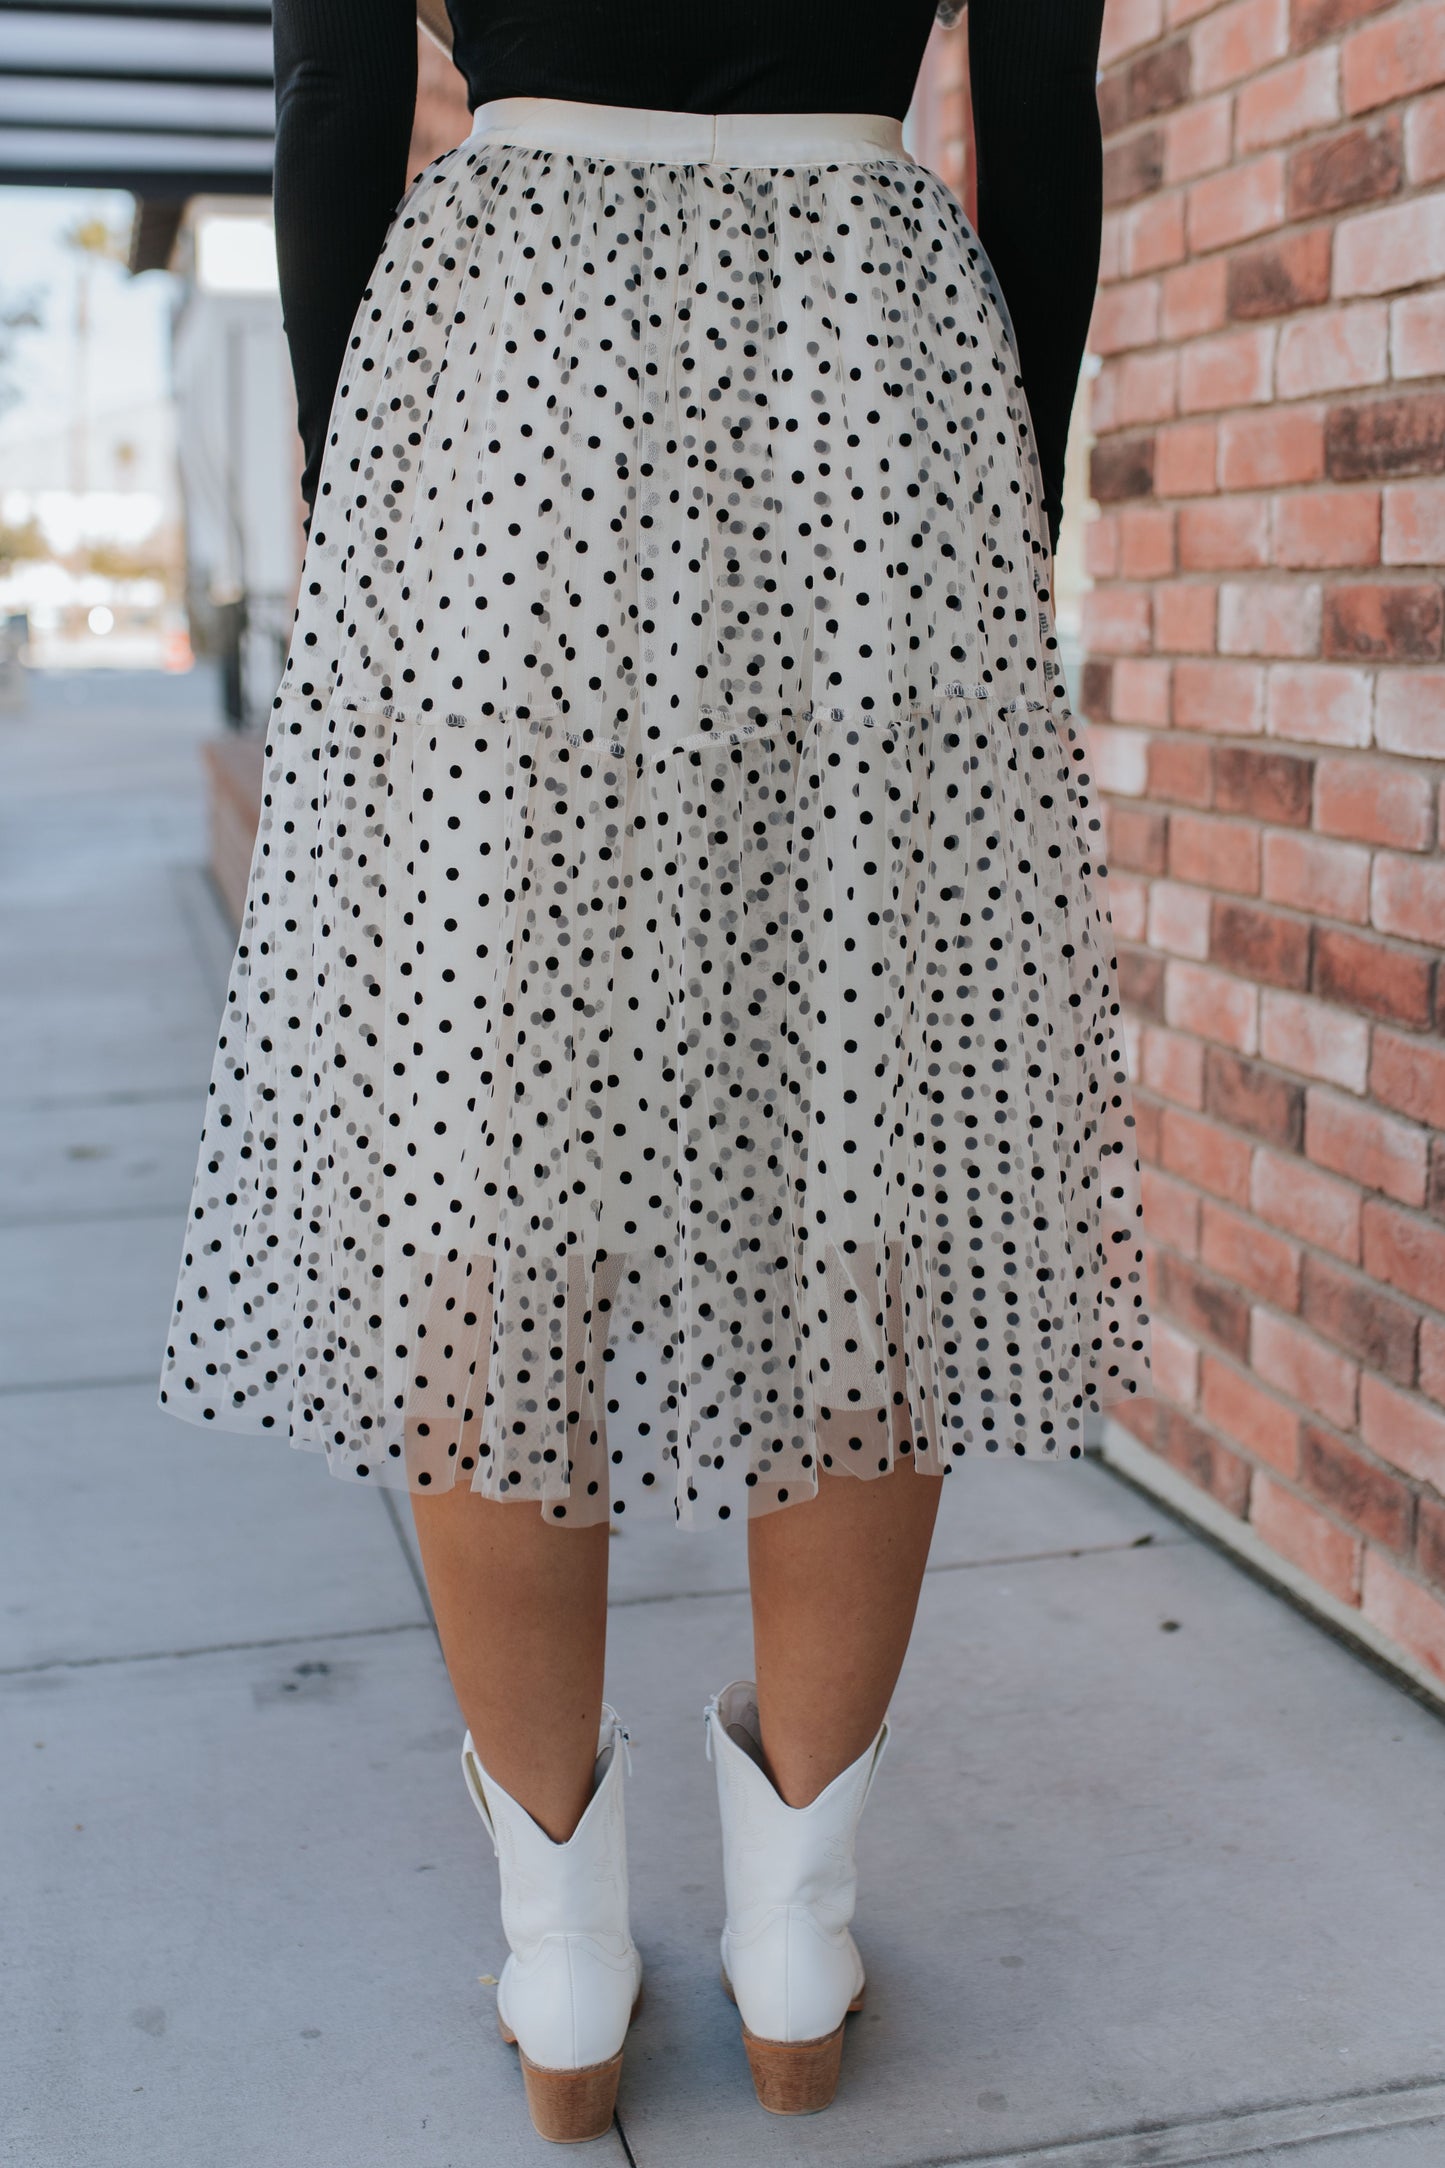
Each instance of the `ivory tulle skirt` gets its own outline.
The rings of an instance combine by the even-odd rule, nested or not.
[[[1136,1152],[1096,795],[1057,661],[1039,473],[1008,318],[961,206],[879,115],[682,115],[543,99],[505,99],[409,187],[359,310],[334,409],[289,656],[269,727],[261,826],[206,1111],[161,1397],[175,1414],[322,1450],[335,1474],[423,1491],[462,1482],[576,1524],[657,1504],[690,1522],[808,1498],[823,1471],[952,1470],[968,1455],[1077,1456],[1089,1413],[1149,1391],[1149,1335]]]

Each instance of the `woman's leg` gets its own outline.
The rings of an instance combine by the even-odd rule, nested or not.
[[[885,1477],[822,1476],[817,1497],[752,1518],[748,1531],[758,1704],[763,1753],[774,1785],[788,1805],[805,1806],[865,1750],[882,1722],[908,1647],[943,1479],[919,1474],[905,1458]]]
[[[484,1767],[556,1842],[572,1836],[591,1795],[603,1690],[609,1526],[571,1528],[546,1521],[536,1503],[487,1500],[460,1484],[436,1496],[412,1493],[414,1517],[426,1578],[452,1686]]]

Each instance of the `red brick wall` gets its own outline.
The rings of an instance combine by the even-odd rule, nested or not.
[[[1134,1412],[1142,1440],[1423,1665],[1445,1677],[1445,1196],[1445,682],[1441,579],[1445,525],[1445,0],[1109,0],[1100,91],[1108,204],[1095,347],[1093,490],[1084,704],[1109,813],[1111,902],[1130,1017],[1155,1303],[1158,1401]]]

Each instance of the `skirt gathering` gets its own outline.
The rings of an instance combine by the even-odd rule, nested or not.
[[[212,1072],[160,1394],[175,1415],[320,1450],[336,1475],[423,1492],[462,1483],[573,1525],[659,1508],[686,1524],[770,1510],[813,1496],[822,1473],[951,1472],[972,1456],[1078,1457],[1090,1417],[1152,1389],[1139,1173],[1097,798],[1057,657],[1041,483],[1010,324],[987,259],[956,198],[898,145],[784,132],[766,164],[537,140],[494,122],[422,171],[400,204],[356,320],[333,410],[288,657],[267,730],[261,823]]]

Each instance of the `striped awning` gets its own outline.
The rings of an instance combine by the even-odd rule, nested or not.
[[[0,0],[0,184],[121,187],[148,201],[177,204],[198,193],[268,194],[271,186],[274,123],[270,0],[43,0]]]

